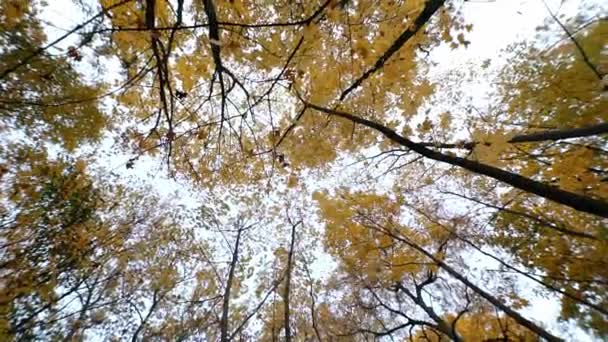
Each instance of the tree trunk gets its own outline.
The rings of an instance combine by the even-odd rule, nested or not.
[[[233,282],[234,274],[235,269],[238,261],[238,254],[242,229],[243,228],[239,228],[238,230],[232,258],[230,265],[229,272],[223,297],[223,301],[222,314],[220,322],[220,341],[225,342],[229,341],[228,328],[228,321],[230,298],[231,287]]]
[[[296,228],[299,223],[292,224],[291,237],[290,248],[288,254],[287,266],[286,275],[284,297],[284,318],[285,340],[287,342],[291,342],[290,316],[290,289],[291,273],[292,269],[295,239]]]

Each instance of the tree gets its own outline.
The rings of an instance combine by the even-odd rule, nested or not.
[[[3,258],[0,266],[2,283],[0,308],[2,312],[1,333],[5,340],[100,337],[130,336],[133,341],[139,336],[152,336],[170,331],[188,334],[192,329],[193,318],[184,317],[185,321],[175,321],[174,314],[191,310],[194,303],[199,303],[194,317],[199,317],[206,310],[204,302],[214,295],[198,287],[206,288],[205,277],[197,277],[192,284],[192,274],[210,272],[209,263],[197,261],[197,255],[205,253],[205,244],[192,240],[191,233],[179,225],[174,210],[154,203],[156,199],[111,183],[97,181],[87,173],[87,160],[53,159],[43,150],[16,145],[3,152],[1,241]],[[184,289],[196,285],[193,291]],[[152,316],[156,317],[153,324],[149,321]]]
[[[606,336],[606,221],[608,217],[607,166],[606,66],[601,54],[607,25],[594,6],[580,3],[576,16],[563,16],[546,4],[547,19],[536,35],[514,43],[497,61],[482,62],[474,73],[451,68],[446,78],[435,70],[448,48],[459,51],[475,44],[465,9],[469,2],[457,0],[372,1],[368,0],[263,1],[245,0],[108,0],[74,2],[87,18],[49,40],[43,13],[54,5],[36,1],[9,0],[0,4],[0,92],[2,217],[0,235],[2,264],[1,329],[6,339],[204,339],[230,341],[237,339],[340,340],[407,337],[416,340],[522,339],[562,340],[558,331],[520,310],[535,296],[519,286],[524,282],[562,302],[561,316],[601,338]],[[105,165],[124,158],[123,173],[141,173],[150,160],[158,162],[176,186],[190,190],[191,202],[202,201],[195,210],[164,201],[123,174],[110,176]],[[481,106],[466,94],[467,85],[481,80],[489,84]],[[322,258],[333,260],[330,275],[316,273]],[[114,138],[113,157],[94,159]],[[494,266],[476,267],[473,255]]]
[[[82,74],[75,70],[75,66],[81,58],[75,47],[70,47],[67,53],[51,54],[49,50],[53,45],[42,46],[47,38],[38,16],[38,2],[12,0],[3,3],[0,8],[4,18],[0,23],[0,43],[4,47],[0,54],[0,117],[2,129],[17,129],[33,137],[48,140],[72,150],[87,142],[97,142],[101,137],[108,123],[107,115],[101,110],[98,101],[102,96],[103,88],[101,84],[84,81]],[[83,38],[82,45],[91,43]]]
[[[528,46],[519,46],[516,55],[501,72],[496,110],[486,116],[490,128],[471,127],[488,132],[501,132],[503,141],[488,134],[482,135],[482,139],[499,141],[481,149],[474,147],[474,153],[479,153],[479,158],[492,158],[500,165],[508,165],[525,175],[591,197],[605,199],[605,148],[606,118],[601,109],[607,101],[602,96],[601,76],[596,70],[602,70],[599,38],[606,29],[605,20],[586,20],[579,18],[572,27],[561,27],[567,37],[554,46],[544,50]],[[603,335],[607,311],[602,309],[605,296],[603,271],[606,263],[603,253],[606,235],[605,220],[537,199],[523,192],[513,190],[498,196],[490,192],[468,193],[460,189],[449,193],[496,212],[489,217],[495,229],[483,233],[482,243],[487,243],[504,248],[522,264],[529,268],[553,288],[564,289],[562,304],[562,319],[579,319],[581,324]],[[584,26],[584,30],[575,36],[571,33],[579,26]],[[573,129],[572,127],[587,127],[589,131]],[[563,24],[554,16],[550,21]],[[581,303],[580,298],[595,299]],[[521,121],[522,113],[526,114],[526,121]],[[595,275],[590,279],[582,273]],[[531,250],[527,246],[538,247]]]
[[[317,196],[323,214],[328,222],[327,230],[329,235],[330,250],[337,248],[346,251],[347,255],[341,256],[345,261],[347,272],[363,272],[364,289],[380,284],[389,289],[395,287],[395,292],[402,291],[433,320],[434,324],[426,323],[411,318],[401,313],[407,321],[400,326],[381,333],[372,333],[377,335],[390,334],[396,330],[418,325],[426,325],[453,340],[461,340],[453,326],[447,323],[426,303],[422,294],[423,289],[437,280],[435,273],[441,270],[480,297],[535,334],[548,340],[561,340],[533,322],[525,318],[512,308],[506,305],[498,298],[474,283],[448,263],[446,259],[446,251],[451,233],[439,227],[428,227],[425,231],[402,227],[397,223],[400,212],[400,199],[392,200],[385,197],[371,194],[339,194],[347,203],[335,202],[322,195]],[[402,283],[408,274],[413,277],[414,290],[407,289]],[[432,253],[426,244],[437,244],[437,252]],[[400,312],[380,303],[391,312]],[[385,280],[380,276],[387,272]],[[386,256],[390,260],[383,260]]]

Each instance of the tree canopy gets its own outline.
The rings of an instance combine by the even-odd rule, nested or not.
[[[534,14],[539,20],[537,29],[517,32],[517,27],[476,27],[474,8],[491,8],[505,3],[448,0],[92,0],[52,1],[7,0],[0,2],[0,339],[8,341],[102,340],[117,341],[358,341],[377,340],[450,341],[553,341],[608,338],[608,22],[601,1],[538,1]],[[509,40],[492,59],[475,59],[480,34],[491,37],[501,31]]]

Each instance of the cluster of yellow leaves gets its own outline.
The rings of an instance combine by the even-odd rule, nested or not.
[[[564,154],[552,164],[550,170],[546,172],[548,176],[557,177],[559,180],[559,186],[562,188],[573,191],[580,191],[599,182],[599,176],[589,171],[589,168],[593,159],[594,152],[589,149],[577,149],[575,150]]]
[[[524,265],[545,275],[542,280],[560,288],[578,298],[587,298],[605,305],[608,301],[608,294],[604,285],[608,278],[605,271],[608,260],[608,250],[605,240],[607,236],[605,222],[601,219],[560,206],[553,203],[541,202],[526,196],[519,196],[517,200],[510,203],[509,209],[518,212],[528,212],[534,217],[550,222],[556,227],[599,237],[598,241],[566,235],[539,222],[535,222],[518,215],[501,212],[496,223],[497,230],[491,242],[508,250]],[[562,304],[562,317],[566,319],[574,318],[580,321],[582,325],[592,329],[600,334],[608,333],[601,314],[583,307],[569,299],[563,299]]]
[[[472,313],[467,313],[458,320],[455,327],[458,334],[463,340],[479,341],[498,340],[529,342],[538,341],[538,337],[533,333],[520,325],[512,319],[502,315],[498,315],[490,309],[484,307]],[[424,341],[441,342],[445,339],[438,337],[436,334],[420,331],[414,337],[414,341]],[[444,317],[448,322],[452,322],[457,316],[451,314]]]
[[[113,25],[117,27],[144,28],[145,26],[144,12],[139,4],[135,2],[129,2],[119,5],[123,1],[117,0],[100,0],[100,5],[104,8],[114,7],[109,12],[109,17]],[[148,43],[148,32],[128,31],[121,31],[113,33],[113,37],[120,50],[121,54],[123,58],[128,56],[127,51],[131,52],[140,50],[146,48]],[[157,8],[165,7],[161,5]]]
[[[258,101],[270,84],[273,88],[268,102],[293,102],[295,91],[319,105],[332,103],[347,86],[372,67],[402,33],[412,26],[425,7],[427,1],[383,1],[379,3],[369,0],[350,2],[314,0],[303,3],[282,2],[265,7],[250,1],[214,1],[218,21],[243,25],[220,25],[218,41],[212,43],[219,47],[222,62],[228,71],[223,77],[230,92],[227,115],[239,119],[220,120],[218,112],[220,87],[211,52],[211,43],[206,33],[201,33],[208,28],[155,31],[155,38],[167,45],[170,36],[173,48],[168,64],[167,83],[182,94],[176,101],[171,114],[180,127],[174,130],[181,141],[174,143],[180,152],[172,155],[177,170],[196,176],[197,181],[208,184],[220,179],[229,184],[236,179],[260,179],[275,173],[272,169],[277,157],[258,152],[252,159],[238,157],[234,152],[250,141],[256,145],[240,151],[253,157],[253,152],[272,151],[276,142],[260,138],[266,135],[274,137],[275,126],[270,133],[267,122],[281,122],[276,130],[282,133],[292,123],[285,118],[291,115],[279,105],[278,113],[265,112]],[[380,68],[344,101],[344,108],[359,113],[367,113],[379,121],[387,118],[391,110],[397,108],[410,117],[434,93],[434,85],[420,74],[428,67],[419,57],[420,52],[442,41],[441,35],[434,30],[422,28]],[[154,126],[160,98],[157,89],[145,82],[160,84],[152,71],[140,80],[136,76],[155,57],[150,48],[150,33],[144,30],[144,4],[136,2],[131,2],[108,10],[107,23],[116,28],[136,28],[112,33],[111,45],[105,48],[109,56],[118,56],[127,71],[127,76],[137,80],[117,99],[128,113]],[[279,148],[293,169],[317,167],[333,161],[340,152],[360,150],[375,139],[369,131],[356,132],[352,124],[333,120],[307,121],[310,116],[319,117],[319,113],[308,113]],[[177,18],[167,2],[156,1],[156,26],[170,27]],[[449,6],[441,12],[440,24],[442,31],[463,31],[463,22],[454,19],[457,13]],[[184,8],[184,23],[194,18],[195,23],[208,20],[203,3],[194,2]],[[149,142],[134,144],[136,152],[157,153],[150,146],[165,145],[165,133],[151,135]],[[206,125],[212,126],[203,142],[196,139],[197,134],[178,134]],[[302,21],[325,6],[316,19],[300,25],[268,25]],[[273,84],[272,79],[279,70],[290,83],[289,88],[284,90],[285,81]],[[238,141],[226,139],[218,134],[232,134],[233,127],[249,127],[238,131]],[[99,0],[105,8],[118,4],[120,0]],[[241,110],[256,102],[255,112],[244,114]],[[236,95],[244,84],[251,98],[244,99],[244,94]],[[235,165],[246,167],[248,171],[235,175]],[[264,159],[254,167],[249,167],[254,159]],[[156,131],[166,133],[165,126]],[[159,125],[167,125],[163,117]]]
[[[11,29],[17,25],[20,21],[28,12],[30,4],[30,1],[26,0],[7,0],[0,3],[0,20],[2,20],[6,28]]]
[[[503,74],[504,81],[499,86],[502,95],[508,106],[508,114],[514,121],[525,115],[529,125],[564,127],[579,127],[608,121],[608,115],[605,110],[608,99],[600,95],[603,90],[601,81],[583,60],[580,56],[576,46],[569,41],[563,41],[557,46],[547,51],[538,51],[534,49],[530,49],[513,61]],[[602,53],[605,43],[605,38],[608,33],[608,25],[603,21],[598,21],[587,29],[584,35],[578,35],[577,40],[594,65],[600,66],[605,63],[606,57]]]
[[[343,89],[369,69],[421,12],[426,1],[333,1],[320,19],[304,25],[267,25],[263,23],[299,21],[316,11],[325,1],[283,2],[276,6],[263,6],[251,1],[216,1],[218,17],[225,22],[244,23],[246,27],[223,25],[218,42],[210,42],[206,36],[177,31],[174,43],[176,54],[169,59],[168,83],[188,93],[178,98],[173,124],[184,124],[179,140],[162,122],[150,136],[133,129],[125,135],[135,150],[153,153],[156,145],[171,143],[176,169],[209,186],[214,181],[233,185],[252,184],[269,175],[280,174],[291,189],[299,185],[298,170],[326,166],[343,151],[358,151],[378,141],[368,130],[357,129],[352,123],[308,111],[279,147],[278,138],[292,122],[273,113],[239,112],[251,101],[259,100],[269,76],[284,68],[286,80],[276,81],[278,91],[266,102],[280,102],[294,90],[319,106],[333,103]],[[388,195],[343,192],[334,198],[322,193],[314,194],[326,223],[325,245],[348,273],[360,275],[370,282],[395,282],[424,270],[419,256],[397,244],[391,233],[400,234],[424,244],[447,239],[444,228],[426,223],[424,235],[400,225],[401,201]],[[94,214],[68,231],[61,231],[44,242],[54,253],[48,253],[50,271],[64,259],[73,261],[79,272],[90,271],[92,262],[84,252],[102,241],[101,250],[126,252],[108,258],[125,271],[124,282],[129,289],[169,293],[180,283],[186,239],[172,220],[153,221],[154,230],[143,239],[131,239],[122,231],[110,243],[102,239],[115,232]],[[438,19],[439,32],[426,27],[415,36],[344,101],[341,107],[396,128],[401,123],[393,121],[396,110],[407,117],[413,116],[435,91],[435,85],[421,75],[428,66],[417,57],[429,46],[444,40],[454,47],[469,45],[463,32],[471,30],[447,10],[442,10]],[[562,127],[595,123],[606,118],[596,82],[582,70],[583,64],[561,68],[557,74],[551,62],[516,64],[517,74],[508,90],[508,120],[531,114],[530,124]],[[58,227],[76,211],[100,209],[96,199],[86,202],[91,191],[84,161],[77,161],[70,167],[58,163],[16,171],[13,193],[7,199],[33,211],[16,217],[17,228],[6,239],[25,240],[38,223]],[[529,223],[508,217],[498,221],[507,227],[496,235],[495,244],[512,248],[527,266],[539,268],[556,277],[585,277],[572,255],[591,260],[592,275],[603,271],[605,248],[594,245],[580,245],[557,235],[530,236]],[[75,149],[85,137],[99,137],[106,121],[94,104],[70,104],[44,107],[24,106],[4,113],[29,127],[40,121],[54,128],[51,141],[62,142],[67,149]],[[537,162],[526,159],[509,165],[526,175],[559,179],[560,188],[603,195],[600,177],[588,170],[606,165],[589,149],[548,150],[559,153],[559,157],[548,156],[543,171]],[[40,100],[45,103],[58,98],[97,98],[102,89],[72,81],[79,75],[54,66],[66,62],[59,59],[44,61],[18,75],[21,85],[1,96],[7,99],[21,92],[41,94]],[[153,56],[149,48],[151,39],[168,40],[169,31],[126,30],[112,33],[110,55],[119,57],[131,76]],[[231,113],[241,118],[240,132],[223,117],[218,117],[215,98],[220,91],[209,44],[220,46],[224,65],[237,75],[223,74],[231,91],[240,91],[236,80],[256,85],[247,101],[230,102]],[[148,76],[116,98],[131,118],[143,118],[146,124],[157,120],[159,75]],[[513,135],[502,129],[481,129],[473,133],[476,160],[502,168]],[[1,295],[4,302],[24,293],[34,294],[46,302],[53,302],[58,280],[52,278],[40,286],[31,286],[42,271],[19,262],[17,257],[12,269],[25,269],[11,285],[12,293]],[[142,2],[133,1],[107,11],[107,22],[117,28],[144,29]],[[537,215],[548,214],[566,217],[582,231],[594,233],[601,224],[551,205],[533,207],[516,201],[511,207]],[[210,273],[197,270],[195,296],[210,296],[220,287]],[[22,1],[10,0],[2,4],[4,28],[16,25],[6,12],[19,20],[28,12]],[[472,316],[458,323],[464,337],[472,331],[494,331],[497,327]],[[170,27],[175,18],[169,2],[156,1],[156,25]],[[604,27],[592,32],[584,43],[595,56]],[[197,20],[207,17],[201,1],[192,2],[191,16]],[[432,133],[436,121],[427,116],[417,129],[422,135]],[[62,89],[48,88],[40,71],[51,71]],[[49,197],[68,207],[28,208]],[[439,128],[449,130],[453,116],[446,112],[439,117]],[[570,47],[561,46],[549,55],[551,59],[574,53]],[[534,238],[535,249],[522,250],[512,244]],[[24,55],[15,49],[4,58],[16,62]],[[179,331],[178,322],[167,320],[166,331]],[[99,0],[106,9],[120,0]],[[196,102],[209,94],[207,107]],[[299,38],[304,39],[300,49],[292,55]],[[603,294],[591,285],[584,291]],[[25,158],[43,160],[43,156],[32,154]],[[34,47],[44,41],[37,36]],[[235,319],[244,313],[235,309]],[[160,326],[150,330],[160,335]],[[276,258],[285,258],[283,249]],[[322,315],[331,317],[329,308]],[[572,116],[573,107],[581,110]],[[259,117],[247,121],[247,115]]]
[[[447,11],[440,11],[439,24],[440,22],[441,38],[442,40],[449,44],[452,49],[456,49],[460,46],[468,47],[471,42],[467,40],[466,41],[465,32],[470,32],[474,26],[471,24],[466,24],[461,17],[455,17],[448,15]],[[454,39],[454,35],[456,35],[456,39]]]
[[[322,165],[335,159],[336,153],[333,145],[322,136],[318,135],[307,135],[295,133],[288,141],[285,145],[285,149],[295,153],[290,154],[290,160],[294,166],[314,167]],[[299,149],[304,144],[308,147],[303,150]]]
[[[48,330],[56,331],[57,336],[67,336],[69,331],[78,334],[88,327],[104,327],[107,323],[115,328],[118,321],[124,320],[127,326],[133,322],[128,309],[135,305],[124,298],[129,297],[135,302],[142,302],[147,294],[157,293],[157,299],[163,303],[171,297],[188,294],[177,285],[184,282],[184,271],[190,277],[190,267],[198,269],[200,275],[194,282],[191,299],[195,301],[212,296],[214,277],[204,273],[206,269],[191,262],[207,252],[205,243],[198,241],[178,224],[172,213],[157,203],[154,196],[125,191],[121,186],[105,183],[95,179],[87,174],[88,164],[86,160],[53,159],[40,149],[34,150],[26,146],[10,146],[0,151],[2,176],[0,185],[2,190],[0,210],[4,229],[0,231],[3,259],[0,269],[0,313],[0,335],[6,340],[13,340],[34,332],[33,327],[41,326]],[[54,312],[60,317],[72,317],[76,307],[66,306],[64,300],[75,301],[76,289],[102,295],[108,306],[92,311],[95,306],[85,309],[89,314],[87,320],[47,320],[47,314]],[[100,328],[105,336],[115,334],[116,330]],[[106,310],[113,310],[113,321],[106,321]],[[164,308],[164,314],[170,316],[172,309]],[[80,287],[86,281],[88,287]]]
[[[292,175],[289,176],[287,180],[287,186],[290,188],[294,188],[298,186],[299,182],[298,178],[297,176],[292,174]]]
[[[408,234],[409,239],[418,240],[419,244],[426,240],[421,235],[400,225],[399,218],[401,213],[399,200],[391,199],[385,195],[343,192],[336,198],[331,198],[326,194],[317,192],[313,196],[318,203],[321,216],[326,221],[325,242],[326,246],[331,253],[338,257],[346,271],[352,274],[360,274],[372,283],[401,281],[407,273],[413,275],[423,270],[426,261],[415,251],[408,248],[393,238],[390,234]]]
[[[12,229],[2,229],[3,253],[4,258],[1,280],[3,284],[0,294],[0,311],[10,312],[18,298],[36,296],[46,305],[52,306],[57,300],[55,290],[58,285],[60,275],[89,268],[95,263],[89,256],[104,235],[109,233],[105,228],[94,225],[96,218],[91,210],[98,204],[95,192],[90,186],[90,180],[83,172],[85,166],[83,161],[76,161],[74,170],[70,171],[66,164],[59,162],[49,163],[45,152],[38,152],[13,146],[14,150],[8,155],[15,164],[8,173],[3,176],[3,184],[11,186],[6,188],[8,196],[2,198],[14,214],[14,220],[7,222]],[[3,330],[2,334],[8,334],[7,330]],[[4,169],[9,170],[8,164]]]
[[[187,56],[187,55],[179,57],[175,65],[175,70],[179,79],[181,80],[183,91],[190,92],[197,83],[199,78],[206,79],[210,77],[210,69],[212,65],[212,61],[209,53],[205,54],[201,54],[192,56]]]
[[[104,89],[102,85],[87,82],[81,79],[81,74],[74,70],[67,58],[61,56],[41,55],[19,68],[2,80],[3,90],[0,94],[0,100],[3,104],[0,108],[0,129],[11,128],[22,129],[24,133],[41,140],[48,140],[71,150],[84,143],[98,141],[108,124],[107,116],[99,109],[98,100]],[[44,43],[46,38],[39,21],[34,17],[29,17],[11,30],[4,23],[0,23],[0,44],[7,47],[0,53],[0,70],[5,70],[16,65]],[[1,6],[9,6],[10,2],[3,2]]]
[[[119,0],[100,0],[100,5],[104,8],[112,8],[107,15],[113,26],[120,28],[142,29],[146,27],[144,9],[141,5],[136,2],[126,2]],[[150,35],[155,33],[144,30],[140,31],[134,30],[126,30],[113,33],[113,39],[117,46],[116,52],[123,58],[131,58],[137,53],[142,51],[149,46]],[[169,3],[165,2],[156,2],[155,9],[156,26],[161,27],[165,27],[169,25],[172,17]]]
[[[514,135],[514,133],[507,133],[500,131],[489,132],[477,130],[473,133],[472,138],[477,143],[474,150],[475,156],[481,162],[497,166],[501,166],[505,163],[500,158],[503,153],[509,149],[509,141]]]

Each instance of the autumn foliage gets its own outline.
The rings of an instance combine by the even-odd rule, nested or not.
[[[499,6],[491,2],[479,4],[464,0],[93,0],[68,2],[9,0],[0,2],[0,341],[123,341],[365,341],[370,340],[455,341],[557,341],[608,336],[608,24],[594,1],[576,1],[569,12],[544,3],[542,27],[512,39],[494,59],[456,64],[457,55],[477,48],[470,6]],[[56,19],[63,6],[73,10],[67,23]]]

